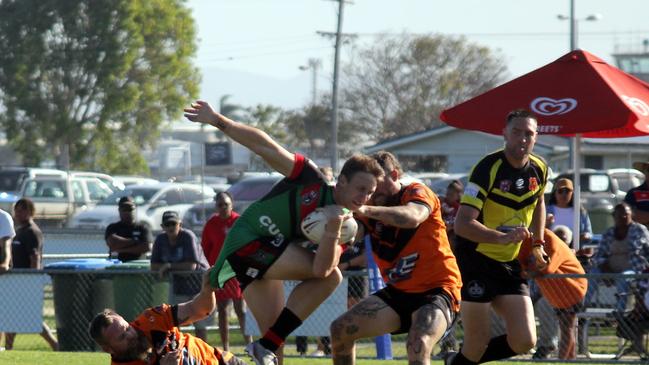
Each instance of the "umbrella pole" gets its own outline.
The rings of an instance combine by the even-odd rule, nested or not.
[[[573,246],[579,251],[582,247],[580,240],[580,220],[581,200],[581,196],[580,192],[581,188],[580,171],[580,160],[579,158],[581,154],[580,148],[581,140],[581,134],[577,134],[571,139],[572,147],[572,159],[574,188],[573,197],[573,212],[574,210],[573,219]]]

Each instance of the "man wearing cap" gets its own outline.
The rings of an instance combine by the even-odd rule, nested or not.
[[[644,162],[641,161],[632,163],[634,168],[642,172],[645,176],[645,181],[640,185],[629,190],[625,197],[625,202],[632,208],[633,214],[633,220],[646,226],[649,227],[649,185],[647,181],[647,177],[649,172],[649,162]]]
[[[164,211],[162,218],[162,228],[164,232],[157,236],[153,245],[151,257],[151,270],[156,271],[163,275],[169,272],[174,272],[172,281],[174,304],[190,301],[201,289],[200,276],[187,273],[193,271],[204,271],[208,269],[209,265],[199,242],[194,233],[181,227],[181,219],[176,211]],[[194,323],[196,336],[205,341],[207,340],[207,325],[214,320],[210,317]]]
[[[131,196],[120,198],[118,206],[120,221],[111,224],[106,228],[105,235],[105,239],[109,249],[109,253],[111,257],[116,257],[123,262],[145,258],[146,253],[150,251],[152,242],[153,241],[151,231],[144,225],[135,221],[135,204]]]

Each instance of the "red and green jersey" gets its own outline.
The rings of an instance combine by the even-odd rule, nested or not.
[[[305,240],[300,228],[302,219],[317,208],[335,203],[333,195],[334,187],[326,183],[315,165],[301,154],[295,154],[295,162],[291,174],[278,182],[268,194],[248,207],[235,223],[227,236],[220,254],[211,271],[211,285],[222,288],[226,281],[236,276],[227,259],[231,254],[255,240],[261,237],[269,237],[271,244],[280,247],[284,241]]]

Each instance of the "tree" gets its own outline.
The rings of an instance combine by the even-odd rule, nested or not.
[[[439,113],[444,109],[494,87],[503,81],[507,69],[503,60],[486,47],[468,43],[465,39],[440,35],[414,36],[402,35],[398,36],[382,36],[373,45],[352,51],[352,61],[345,68],[343,92],[343,106],[348,117],[355,121],[357,128],[363,130],[376,140],[381,140],[425,130],[440,124]]]
[[[53,156],[61,166],[68,156],[72,168],[83,168],[125,173],[146,170],[146,164],[139,151],[158,140],[162,122],[172,120],[181,114],[183,105],[197,95],[199,76],[190,61],[196,51],[194,27],[190,12],[184,5],[184,0],[5,0],[0,3],[0,99],[4,110],[0,110],[0,123],[14,149],[20,153],[25,164],[34,165]]]

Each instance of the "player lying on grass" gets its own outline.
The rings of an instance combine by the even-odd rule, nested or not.
[[[377,180],[384,173],[376,161],[366,155],[355,155],[344,164],[335,187],[328,184],[316,166],[302,155],[289,152],[261,130],[234,121],[214,111],[207,102],[197,101],[185,110],[185,117],[191,121],[212,125],[237,142],[245,146],[258,155],[272,168],[285,176],[268,194],[250,206],[235,223],[228,234],[222,250],[211,272],[212,285],[221,287],[230,279],[236,277],[243,291],[244,298],[264,335],[261,339],[249,345],[246,350],[258,365],[278,364],[276,355],[288,335],[294,330],[332,293],[342,280],[342,276],[337,266],[341,250],[339,246],[343,221],[352,217],[343,211],[341,206],[355,212],[366,203],[376,188]],[[315,253],[291,242],[304,239],[300,230],[301,220],[318,207],[324,207],[328,219],[324,235]],[[282,279],[302,281],[292,291],[285,304]]]
[[[204,318],[214,310],[216,303],[213,289],[209,283],[208,275],[204,274],[201,292],[190,301],[172,306],[166,304],[146,310],[130,323],[126,322],[122,316],[110,309],[106,309],[101,313],[97,314],[90,324],[89,331],[90,335],[102,350],[110,354],[112,364],[144,365],[149,364],[171,365],[186,364],[209,365],[246,365],[243,361],[235,357],[232,353],[215,348],[198,338],[180,331],[179,326],[187,325]]]

